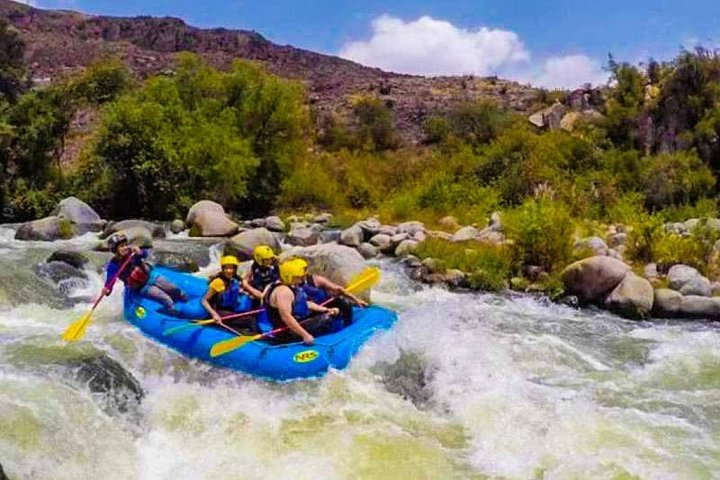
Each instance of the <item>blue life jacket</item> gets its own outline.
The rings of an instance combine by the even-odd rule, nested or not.
[[[323,302],[329,298],[328,293],[323,289],[316,286],[313,275],[308,275],[306,281],[303,283],[302,288],[309,299],[311,301],[317,304],[319,304]]]
[[[310,310],[308,304],[308,298],[302,287],[298,288],[290,287],[294,294],[294,299],[291,313],[296,320],[300,321],[310,316]],[[267,291],[264,298],[265,310],[267,311],[267,315],[274,328],[277,328],[286,326],[282,320],[279,311],[279,309],[270,305],[270,299],[273,292],[276,288],[283,284],[275,281]]]
[[[279,279],[279,269],[277,265],[263,266],[254,261],[251,266],[252,277],[251,286],[257,290],[262,291],[269,285],[275,282]]]
[[[240,296],[241,288],[241,282],[236,278],[229,280],[223,277],[215,277],[217,278],[221,278],[225,284],[225,291],[215,294],[211,300],[213,304],[214,308],[231,311],[235,310],[237,304]]]

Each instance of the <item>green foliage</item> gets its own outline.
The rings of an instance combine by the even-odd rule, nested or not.
[[[21,39],[18,32],[14,27],[10,26],[5,18],[0,18],[0,98],[4,98],[10,101],[14,101],[23,91],[27,86],[27,71],[24,59],[25,44]]]
[[[118,60],[110,60],[108,61],[96,63],[88,67],[82,75],[68,82],[71,94],[76,100],[93,105],[100,105],[113,100],[131,89],[133,82],[128,69]]]
[[[426,120],[423,126],[424,134],[425,135],[424,142],[427,144],[436,144],[444,142],[447,139],[451,132],[450,124],[444,116],[433,115]]]
[[[72,223],[67,219],[61,218],[59,222],[59,233],[61,239],[69,239],[73,237],[74,233]]]
[[[715,179],[711,172],[693,152],[680,152],[675,154],[662,154],[645,159],[640,177],[645,195],[647,206],[651,209],[656,209],[672,205],[693,203],[701,198],[711,194],[715,185]]]
[[[459,242],[451,242],[432,238],[420,243],[414,253],[421,258],[430,258],[437,259],[440,270],[457,269],[467,273],[471,287],[479,290],[496,291],[505,289],[510,276],[512,263],[511,252],[504,246],[473,241]]]
[[[559,202],[542,199],[528,199],[518,208],[508,212],[503,217],[503,223],[507,237],[512,241],[513,257],[518,265],[537,265],[549,272],[563,268],[573,256],[573,242],[572,235],[574,229],[566,206]]]
[[[292,209],[307,209],[313,207],[320,209],[330,209],[342,206],[342,196],[337,184],[330,176],[320,161],[307,161],[298,165],[290,176],[283,181],[279,204]]]
[[[353,108],[353,112],[357,125],[357,137],[359,145],[372,151],[382,151],[398,147],[398,140],[395,131],[394,123],[390,109],[379,98],[368,97],[364,97],[355,102]]]
[[[448,117],[449,128],[453,135],[465,143],[475,146],[486,144],[498,137],[502,131],[510,125],[511,117],[494,102],[482,100],[470,103],[463,103],[451,110]]]

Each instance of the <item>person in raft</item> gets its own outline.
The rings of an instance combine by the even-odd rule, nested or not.
[[[128,245],[128,239],[124,233],[119,232],[110,236],[107,242],[110,249],[114,255],[106,267],[106,282],[102,292],[108,297],[112,292],[112,280],[129,255],[134,255],[129,263],[120,273],[118,278],[129,288],[143,296],[157,301],[163,305],[169,313],[176,314],[175,301],[187,302],[188,298],[178,287],[163,277],[154,272],[151,265],[146,260],[149,255],[149,249]]]
[[[240,263],[236,256],[226,255],[220,259],[221,271],[217,274],[210,278],[209,288],[202,302],[204,308],[217,323],[224,324],[222,317],[230,316],[239,311],[247,310],[248,305],[242,305],[241,299],[244,294],[242,287],[242,279],[237,274]],[[243,317],[229,320],[226,323],[237,329],[249,329],[255,331],[255,317]]]
[[[338,308],[321,306],[309,300],[302,286],[305,276],[305,265],[297,259],[293,259],[283,262],[279,267],[279,280],[270,285],[265,293],[265,310],[274,329],[288,327],[284,332],[274,335],[273,340],[279,343],[285,343],[295,341],[299,338],[307,345],[312,345],[314,341],[314,335],[332,331],[332,317],[340,313]],[[321,315],[311,316],[313,312]]]
[[[305,274],[302,286],[309,300],[317,304],[322,304],[332,298],[325,306],[338,308],[342,317],[344,326],[349,326],[352,322],[352,303],[365,308],[369,304],[350,292],[321,275],[308,273],[308,265],[307,261],[301,258],[296,259],[304,268]]]
[[[263,299],[263,293],[267,286],[277,281],[279,277],[278,259],[272,248],[266,245],[258,245],[253,252],[253,262],[250,268],[242,277],[242,283],[243,289],[259,302]]]

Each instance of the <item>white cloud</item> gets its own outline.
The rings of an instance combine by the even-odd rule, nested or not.
[[[384,14],[372,22],[372,37],[368,40],[348,43],[341,49],[340,56],[362,64],[400,73],[432,75],[474,74],[487,75],[507,65],[528,60],[529,56],[518,36],[514,32],[483,27],[476,30],[460,29],[449,22],[424,16],[414,21],[408,22]]]
[[[512,31],[483,27],[476,29],[460,28],[447,21],[425,16],[413,21],[406,21],[387,15],[383,15],[372,21],[372,34],[368,40],[349,42],[342,47],[338,55],[365,65],[400,73],[424,75],[496,75],[549,88],[573,88],[586,83],[601,84],[606,82],[608,77],[598,62],[584,55],[568,55],[549,58],[540,65],[530,62],[531,57],[519,35]]]
[[[18,3],[20,3],[28,5],[33,7],[37,7],[38,5],[36,0],[13,0],[16,1]]]
[[[608,73],[603,71],[601,65],[596,61],[584,55],[566,55],[568,56],[553,57],[545,61],[539,73],[530,77],[529,82],[535,85],[550,88],[558,88],[571,89],[580,86],[585,83],[590,83],[597,85],[606,83],[608,79]]]

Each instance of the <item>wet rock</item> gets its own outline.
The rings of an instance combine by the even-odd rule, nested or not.
[[[339,243],[341,235],[341,230],[334,229],[332,230],[326,230],[322,231],[319,235],[319,239],[320,243]]]
[[[470,226],[465,227],[461,228],[455,232],[452,236],[452,242],[460,242],[465,241],[472,240],[476,239],[479,233],[478,229],[474,227]]]
[[[384,362],[380,363],[373,369],[380,373],[384,385],[389,392],[399,395],[419,407],[426,405],[432,398],[432,390],[431,386],[434,373],[432,369],[428,367],[425,360],[419,353],[403,351],[397,361],[391,364]]]
[[[279,240],[268,230],[264,228],[259,228],[240,233],[231,238],[225,248],[225,253],[232,253],[242,260],[251,260],[253,251],[258,245],[269,245],[278,255],[282,250]]]
[[[66,280],[75,278],[82,279],[86,279],[87,276],[83,270],[61,261],[51,261],[53,262],[41,263],[33,266],[33,271],[40,276],[49,279],[52,283],[57,284]]]
[[[706,319],[715,320],[720,319],[720,298],[714,297],[708,297],[689,295],[687,296],[682,296],[679,311],[679,315],[682,317],[697,319]]]
[[[420,259],[414,255],[411,254],[406,256],[401,260],[401,264],[409,268],[414,269],[421,268],[422,264]]]
[[[277,216],[270,216],[265,219],[265,228],[271,231],[276,232],[284,232],[286,227],[284,222]]]
[[[465,285],[466,274],[460,270],[454,269],[450,269],[445,272],[444,277],[444,282],[450,286],[455,287],[459,287]]]
[[[702,276],[698,276],[693,278],[682,287],[679,292],[684,295],[695,295],[704,296],[708,297],[712,295],[712,290],[710,281],[706,278]]]
[[[595,255],[607,255],[608,251],[608,245],[599,237],[595,236],[582,239],[575,243],[574,248],[576,251],[589,250],[593,251]]]
[[[376,247],[369,243],[364,242],[357,247],[358,252],[366,259],[370,259],[374,258],[378,255],[378,251]]]
[[[654,293],[653,314],[660,317],[670,318],[675,317],[679,314],[683,296],[677,291],[665,288],[657,288]]]
[[[405,222],[398,225],[397,230],[398,233],[406,233],[410,236],[412,236],[416,233],[425,231],[425,227],[423,223],[418,221],[408,221],[410,222]]]
[[[342,231],[340,238],[340,243],[347,246],[354,247],[358,247],[364,240],[364,236],[363,229],[357,225],[356,225]]]
[[[77,269],[82,270],[89,260],[82,252],[74,250],[64,249],[59,249],[52,253],[50,257],[45,262],[63,262]]]
[[[129,245],[135,245],[144,248],[151,248],[153,245],[152,235],[150,231],[143,226],[132,226],[121,231],[127,236]],[[95,250],[105,251],[109,251],[107,244],[107,238]]]
[[[421,265],[424,270],[428,273],[439,273],[442,269],[440,261],[434,258],[429,257],[422,260]]]
[[[103,399],[102,404],[104,410],[125,413],[139,405],[145,394],[139,381],[126,369],[118,362],[103,352],[97,355],[82,359],[67,362],[68,365],[78,367],[75,373],[75,378],[81,383],[87,385],[92,393],[101,395]]]
[[[58,217],[66,219],[72,223],[75,227],[76,232],[80,234],[88,232],[98,232],[102,230],[104,223],[100,217],[89,205],[75,197],[68,197],[59,202],[53,214]]]
[[[395,256],[402,257],[411,253],[418,247],[418,241],[408,239],[401,242],[396,248],[394,252]]]
[[[620,284],[629,269],[627,265],[616,259],[604,256],[593,256],[575,262],[564,269],[561,275],[567,292],[578,295],[582,302],[591,302],[598,301]]]
[[[580,307],[580,302],[577,296],[573,295],[567,295],[569,296],[564,296],[558,300],[558,303],[572,308],[576,308],[576,309]]]
[[[52,216],[41,219],[24,223],[17,230],[14,238],[17,240],[33,241],[54,241],[63,238],[69,238],[73,236],[72,225],[68,222],[63,224],[58,216]]]
[[[234,235],[238,230],[238,225],[229,219],[225,213],[224,208],[218,203],[208,200],[201,200],[192,206],[189,211],[186,219],[186,223],[191,226],[190,235],[202,237],[222,237]]]
[[[622,281],[610,294],[605,301],[606,308],[627,318],[640,319],[647,317],[653,307],[654,293],[652,285],[645,279],[628,270],[625,277]]]
[[[383,227],[379,221],[375,218],[371,218],[357,223],[353,225],[358,227],[362,230],[363,234],[363,241],[367,241],[373,236],[379,233]]]
[[[333,217],[333,215],[329,213],[323,213],[318,215],[312,220],[316,223],[325,224],[330,222],[330,221]]]
[[[313,245],[318,243],[319,236],[319,232],[311,228],[297,228],[292,230],[287,234],[286,239],[287,243],[293,245],[304,246],[308,246]]]
[[[175,234],[179,234],[180,233],[186,229],[186,226],[184,221],[180,219],[174,219],[170,225],[170,231]]]
[[[193,273],[199,271],[199,266],[197,261],[190,256],[183,253],[154,250],[152,253],[152,260],[157,264],[169,267],[182,272]]]
[[[130,229],[143,228],[149,232],[151,238],[166,238],[166,233],[164,227],[159,224],[143,220],[132,219],[115,222],[109,222],[106,226],[101,235],[101,238],[107,238],[112,234],[121,231],[125,232]]]

